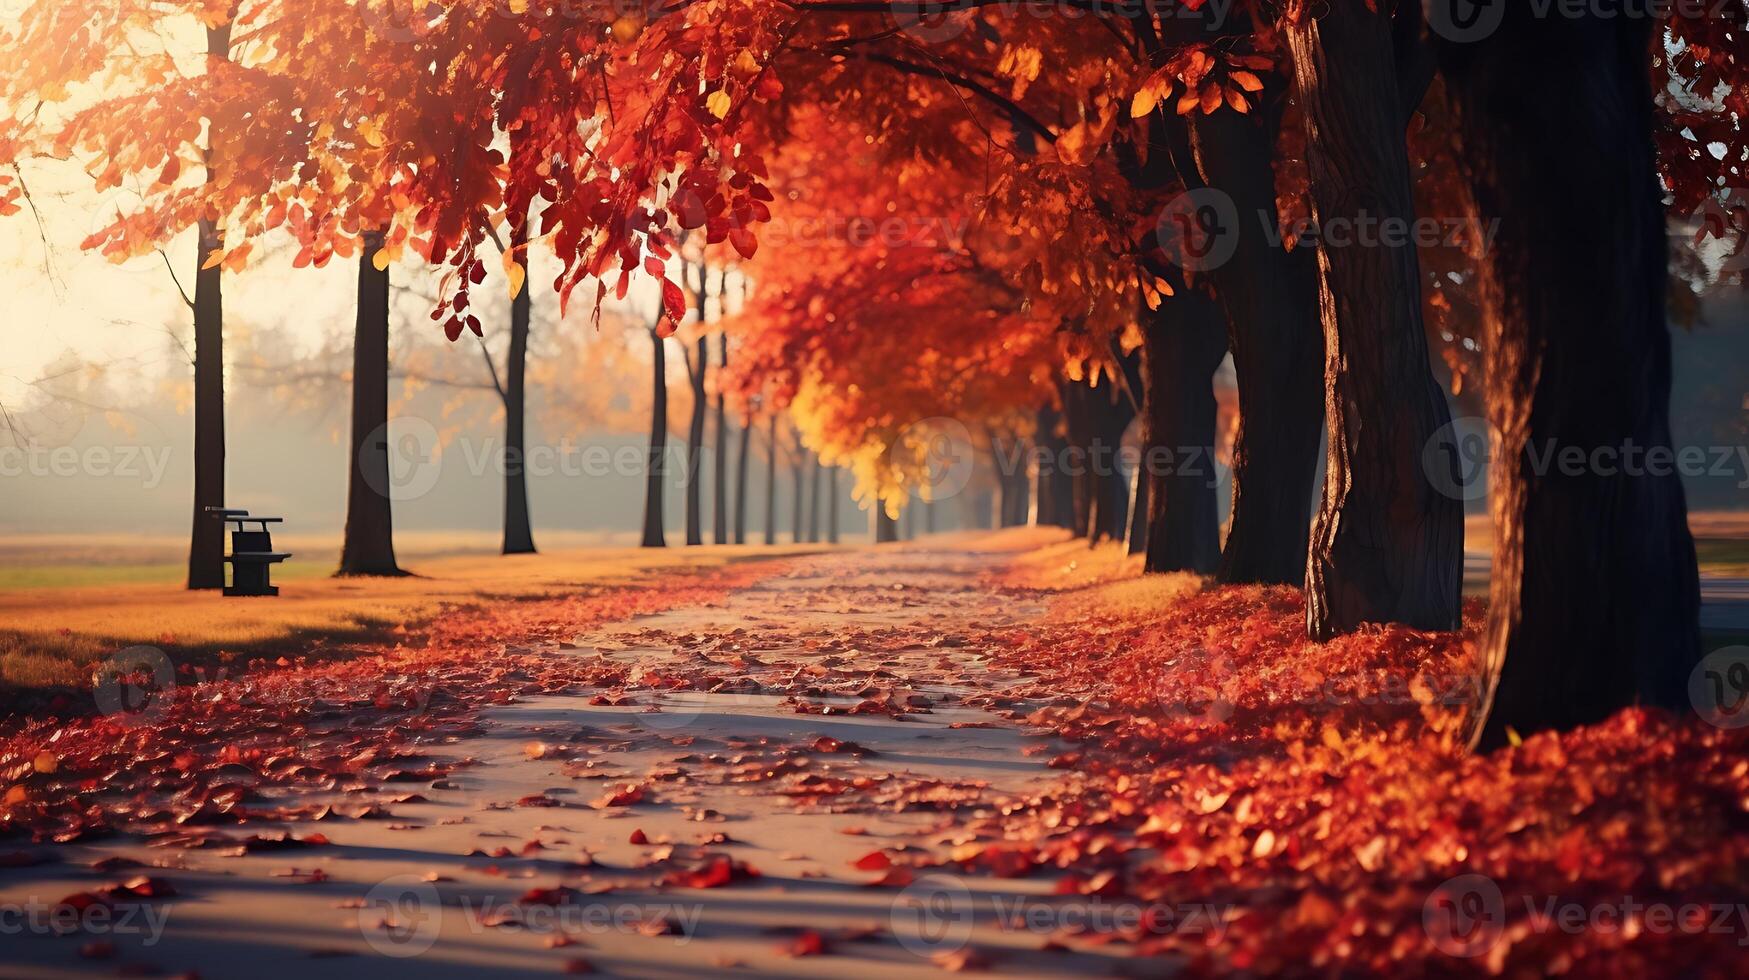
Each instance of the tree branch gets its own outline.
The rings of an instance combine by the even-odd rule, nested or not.
[[[904,73],[928,77],[939,77],[982,98],[1003,111],[1017,124],[1022,125],[1049,143],[1056,144],[1058,136],[1015,102],[974,80],[939,67],[928,67],[919,65],[888,55],[877,53],[867,53],[862,58],[884,64]]]

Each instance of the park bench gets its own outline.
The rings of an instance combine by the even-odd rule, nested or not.
[[[291,553],[274,552],[267,524],[284,522],[280,517],[251,516],[247,510],[220,508],[208,508],[209,513],[226,523],[234,524],[230,553],[223,559],[232,566],[231,584],[223,589],[225,596],[273,596],[278,594],[278,588],[270,584],[269,573],[270,567],[289,558]],[[246,524],[258,524],[259,530],[249,530]]]

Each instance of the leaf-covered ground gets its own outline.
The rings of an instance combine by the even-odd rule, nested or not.
[[[622,974],[921,975],[978,970],[1036,975],[1420,974],[1729,975],[1749,945],[1749,762],[1743,737],[1692,720],[1628,712],[1603,725],[1479,758],[1457,751],[1449,732],[1472,698],[1466,635],[1381,629],[1319,647],[1301,640],[1302,602],[1292,589],[1216,589],[1184,577],[1139,579],[1117,554],[1016,533],[710,568],[647,585],[453,611],[343,660],[291,658],[217,681],[187,671],[142,713],[13,723],[0,733],[0,909],[39,908],[41,927],[18,932],[7,976],[197,971],[201,976]]]

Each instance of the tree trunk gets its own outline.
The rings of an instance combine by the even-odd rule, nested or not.
[[[1075,537],[1088,537],[1096,502],[1096,492],[1092,476],[1091,449],[1093,438],[1090,410],[1090,389],[1081,382],[1064,382],[1061,389],[1065,424],[1066,446],[1062,466],[1069,478],[1072,504],[1070,529]]]
[[[734,543],[738,545],[746,543],[747,496],[749,451],[752,426],[752,418],[746,417],[740,427],[737,448],[736,484],[734,512]]]
[[[1441,60],[1458,120],[1465,169],[1480,218],[1499,223],[1483,264],[1487,401],[1494,442],[1490,501],[1495,531],[1488,625],[1482,647],[1484,698],[1473,731],[1484,748],[1506,742],[1508,729],[1522,734],[1595,722],[1634,702],[1689,709],[1688,681],[1700,654],[1696,557],[1680,480],[1670,465],[1671,352],[1666,317],[1667,243],[1652,134],[1654,108],[1647,73],[1651,21],[1641,18],[1538,19],[1511,5],[1499,30],[1483,41],[1444,49]],[[1561,453],[1577,451],[1604,464],[1561,464]]]
[[[1126,546],[1126,553],[1131,555],[1145,553],[1147,545],[1149,510],[1148,500],[1150,484],[1145,466],[1139,461],[1131,483],[1131,497]]]
[[[1396,622],[1424,629],[1452,629],[1458,625],[1463,521],[1461,502],[1435,488],[1422,461],[1453,450],[1449,408],[1431,373],[1423,327],[1418,259],[1413,244],[1400,240],[1320,245],[1321,307],[1325,337],[1326,425],[1329,446],[1324,491],[1311,536],[1306,580],[1308,634],[1321,641],[1369,623]],[[1288,26],[1299,103],[1304,114],[1314,216],[1326,233],[1342,221],[1405,222],[1413,218],[1410,180],[1388,15],[1367,9],[1367,0],[1328,0],[1321,15]]]
[[[504,387],[506,461],[502,554],[534,554],[527,487],[525,421],[526,362],[532,307],[532,285],[526,281],[512,300],[509,349],[507,357]],[[512,250],[519,250],[526,264],[527,225],[525,220],[513,224],[510,236]]]
[[[1135,413],[1120,386],[1109,375],[1102,375],[1096,386],[1083,390],[1088,435],[1086,467],[1089,510],[1086,534],[1090,545],[1109,539],[1122,540],[1126,534],[1129,511],[1129,491],[1119,463],[1123,435]]]
[[[1315,248],[1301,246],[1287,252],[1267,231],[1277,226],[1275,175],[1271,164],[1280,113],[1272,109],[1252,115],[1224,112],[1194,118],[1195,160],[1204,183],[1232,199],[1238,219],[1232,257],[1209,272],[1225,317],[1240,399],[1239,425],[1233,444],[1231,519],[1216,579],[1227,584],[1299,584],[1305,580],[1309,528],[1323,414],[1323,337],[1318,319],[1318,272]]]
[[[1030,497],[1031,482],[1025,466],[1025,445],[1019,438],[1006,443],[1002,441],[993,441],[993,454],[997,469],[999,499],[998,508],[998,526],[1004,528],[1026,524],[1032,505]]]
[[[827,497],[828,503],[827,530],[827,541],[831,544],[839,544],[839,504],[838,467],[835,465],[829,468]]]
[[[764,545],[774,545],[776,540],[776,515],[777,493],[776,471],[778,446],[777,439],[777,418],[774,412],[769,423],[768,450],[767,456],[764,535]]]
[[[198,227],[194,304],[194,477],[192,522],[186,584],[189,589],[224,588],[224,523],[208,511],[225,508],[225,416],[223,334],[222,269],[216,265],[206,269],[207,255],[224,244],[215,225],[202,219]],[[231,27],[227,24],[206,30],[208,57],[229,59]],[[217,132],[209,132],[208,160]],[[214,179],[209,162],[207,181]]]
[[[719,370],[718,390],[715,397],[715,439],[713,445],[714,486],[713,505],[713,544],[725,544],[728,540],[728,492],[727,483],[728,433],[725,396],[722,390],[722,380],[727,370]],[[719,369],[726,369],[728,364],[727,334],[719,334]]]
[[[646,464],[646,493],[642,547],[665,547],[664,514],[664,491],[667,433],[667,396],[665,340],[654,328],[649,331],[652,342],[652,402],[650,432]]]
[[[889,515],[883,502],[876,498],[873,506],[871,519],[873,537],[876,544],[896,543],[899,539],[897,521]]]
[[[1054,406],[1046,405],[1038,409],[1035,440],[1036,458],[1034,522],[1038,525],[1072,528],[1074,524],[1073,480],[1066,467],[1068,444],[1060,430],[1065,427],[1064,414]],[[1067,402],[1066,389],[1060,387]]]
[[[1140,465],[1148,480],[1145,572],[1153,573],[1188,571],[1204,574],[1213,571],[1220,559],[1214,452],[1217,407],[1213,393],[1213,374],[1226,353],[1226,338],[1218,305],[1199,290],[1187,289],[1144,319],[1145,416]]]
[[[792,465],[793,492],[792,505],[792,543],[799,544],[804,542],[805,496],[804,487],[806,452],[801,445],[798,436],[796,444],[796,452]]]
[[[821,540],[820,535],[820,486],[821,466],[817,454],[810,453],[808,496],[807,538],[810,543],[817,543]]]
[[[367,233],[360,253],[352,389],[351,452],[348,503],[339,575],[396,576],[406,574],[398,567],[393,546],[391,492],[387,409],[389,360],[389,272],[374,268],[373,258],[382,245],[381,233]]]
[[[908,501],[902,512],[901,523],[901,535],[903,540],[910,541],[916,538],[916,508],[913,501]]]
[[[705,377],[708,366],[708,346],[706,337],[700,336],[696,341],[695,367],[691,373],[692,408],[688,433],[688,450],[685,504],[686,542],[689,547],[703,544],[701,503],[703,444],[708,406],[705,388]],[[700,314],[702,320],[703,306],[701,297]]]

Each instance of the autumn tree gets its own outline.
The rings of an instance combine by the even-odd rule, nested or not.
[[[1671,363],[1667,302],[1669,265],[1664,198],[1669,191],[1679,213],[1692,213],[1744,172],[1744,69],[1749,57],[1743,5],[1732,3],[1721,18],[1680,16],[1664,24],[1645,16],[1536,17],[1526,8],[1506,5],[1480,37],[1449,29],[1439,44],[1440,64],[1458,121],[1463,169],[1479,215],[1499,221],[1498,236],[1481,260],[1488,420],[1493,429],[1490,508],[1494,523],[1494,568],[1482,665],[1488,686],[1474,736],[1484,747],[1502,744],[1510,733],[1596,722],[1629,702],[1686,707],[1690,674],[1700,654],[1696,560],[1680,478],[1668,467],[1622,465],[1550,466],[1551,453],[1642,452],[1643,459],[1672,458],[1669,406]],[[1465,23],[1440,3],[1434,22],[1448,28]]]

